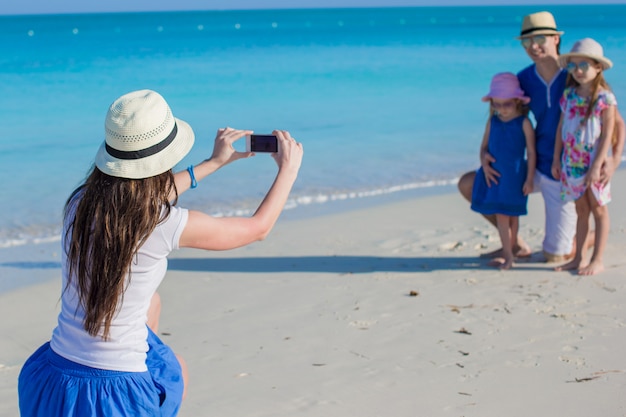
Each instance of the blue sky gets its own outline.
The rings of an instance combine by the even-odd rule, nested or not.
[[[82,13],[101,12],[134,11],[196,10],[254,9],[265,8],[300,8],[323,7],[371,7],[394,6],[435,6],[484,5],[527,5],[538,4],[542,5],[599,3],[610,4],[622,4],[625,0],[602,0],[598,2],[591,0],[526,0],[418,0],[98,0],[3,0],[0,6],[0,14]]]

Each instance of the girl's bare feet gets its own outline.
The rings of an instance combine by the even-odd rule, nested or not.
[[[524,243],[523,245],[516,245],[513,250],[513,253],[515,257],[520,258],[528,258],[532,255],[532,251],[530,247]]]
[[[522,245],[515,245],[513,249],[514,256],[518,258],[527,258],[532,255],[532,251],[526,243],[522,243]],[[501,247],[499,249],[489,252],[481,254],[480,258],[498,259],[503,260],[503,251]]]
[[[504,263],[505,261],[505,260],[501,255],[499,256],[494,258],[490,261],[489,261],[487,265],[489,266],[498,267]]]
[[[596,274],[604,271],[604,266],[602,261],[593,261],[588,265],[584,267],[583,267],[578,270],[578,275],[594,275]]]
[[[512,268],[513,264],[513,258],[507,260],[507,259],[502,257],[498,257],[490,261],[488,264],[490,266],[496,267],[501,270],[508,270]]]
[[[505,259],[504,263],[502,263],[499,267],[500,270],[508,270],[512,268],[513,266],[513,258],[509,258],[511,259]]]

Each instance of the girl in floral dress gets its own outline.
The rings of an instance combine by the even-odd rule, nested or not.
[[[602,259],[609,232],[609,215],[607,205],[611,199],[610,184],[601,182],[600,177],[601,166],[607,158],[614,132],[616,108],[616,100],[603,76],[603,71],[612,67],[612,62],[603,56],[603,47],[593,39],[586,38],[576,42],[570,53],[560,55],[561,65],[565,67],[569,73],[565,91],[560,101],[562,112],[557,132],[552,169],[553,176],[561,181],[561,198],[566,201],[574,200],[577,212],[576,255],[571,261],[554,269],[559,270],[577,270],[579,275],[591,275],[601,272],[604,268]],[[595,225],[595,244],[590,262],[585,265],[583,257],[584,240],[589,230],[589,214],[593,214]]]

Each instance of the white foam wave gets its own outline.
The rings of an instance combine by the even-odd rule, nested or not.
[[[55,235],[53,236],[31,237],[24,236],[26,237],[12,238],[0,239],[0,249],[4,248],[8,248],[27,245],[31,244],[36,245],[58,242],[61,240],[59,235]]]
[[[339,191],[328,193],[307,194],[294,196],[286,202],[284,210],[294,210],[300,207],[305,207],[349,200],[377,197],[389,194],[414,190],[453,185],[458,182],[458,178],[448,179],[430,180],[390,186],[366,190],[348,191]],[[3,237],[0,230],[0,249],[32,244],[36,245],[56,242],[60,241],[60,227],[46,227],[47,231],[37,230],[33,227],[16,233],[8,234]],[[227,207],[219,211],[210,212],[214,217],[238,216],[243,217],[252,215],[256,207]]]
[[[300,196],[292,200],[289,208],[294,208],[298,206],[302,206],[316,204],[321,204],[336,201],[340,201],[363,198],[375,197],[393,193],[418,189],[453,185],[457,183],[460,178],[453,178],[455,179],[433,180],[396,185],[387,187],[368,190],[343,192],[327,194],[319,194],[311,196]]]

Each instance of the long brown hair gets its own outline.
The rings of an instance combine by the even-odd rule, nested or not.
[[[75,278],[80,303],[85,312],[84,329],[92,336],[100,335],[106,340],[109,335],[111,322],[122,300],[131,263],[138,250],[159,223],[169,216],[171,205],[176,204],[177,195],[171,170],[159,175],[144,179],[130,179],[113,177],[103,173],[95,166],[84,183],[72,193],[65,205],[65,217],[68,225],[65,238],[66,243],[68,274],[67,286]],[[175,195],[174,201],[170,204],[169,197]],[[71,219],[66,217],[72,215]]]

